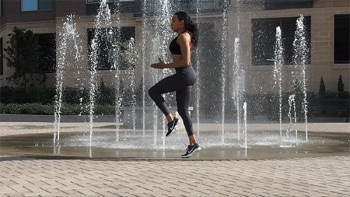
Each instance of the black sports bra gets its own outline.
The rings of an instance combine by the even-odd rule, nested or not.
[[[181,55],[181,50],[179,44],[178,45],[177,40],[178,36],[172,40],[169,46],[169,51],[170,49],[171,54],[176,55]]]

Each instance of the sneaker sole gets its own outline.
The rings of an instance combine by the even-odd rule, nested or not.
[[[200,147],[198,148],[192,152],[192,153],[188,155],[182,156],[182,158],[189,158],[190,157],[195,153],[201,150],[203,148]]]

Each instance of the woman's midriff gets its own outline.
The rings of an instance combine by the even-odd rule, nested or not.
[[[173,62],[176,63],[181,62],[181,55],[174,55],[173,53],[172,58]],[[185,66],[183,68],[187,67],[190,63]],[[181,68],[183,67],[179,67],[177,68]]]
[[[181,55],[175,54],[171,55],[171,56],[174,63],[181,61]]]

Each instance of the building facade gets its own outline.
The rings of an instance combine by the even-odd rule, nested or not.
[[[276,26],[280,27],[282,31],[282,38],[285,44],[284,51],[284,64],[282,71],[284,91],[289,91],[292,85],[293,78],[298,69],[293,64],[293,42],[296,29],[295,22],[302,14],[305,24],[308,50],[306,54],[307,90],[318,93],[320,82],[322,76],[328,90],[337,91],[338,78],[341,74],[345,87],[345,91],[350,91],[350,43],[349,39],[350,33],[350,0],[216,0],[194,1],[182,0],[180,1],[170,1],[177,5],[173,8],[190,12],[192,17],[196,19],[208,39],[202,41],[202,53],[208,53],[201,56],[202,62],[208,67],[220,69],[216,64],[235,65],[234,53],[235,39],[239,39],[239,63],[244,73],[243,83],[245,91],[255,93],[270,91],[274,85],[273,62]],[[15,26],[21,28],[32,30],[47,47],[50,40],[56,42],[51,47],[56,48],[59,42],[59,33],[68,14],[75,14],[79,34],[82,41],[82,57],[88,57],[89,44],[91,37],[89,31],[94,28],[94,21],[99,5],[99,0],[1,0],[0,31],[1,62],[0,67],[0,86],[9,85],[6,78],[12,75],[13,70],[7,67],[4,48],[8,47],[8,36]],[[143,6],[145,2],[156,5],[155,0],[146,1],[138,0],[123,0],[117,1],[111,0],[109,4],[119,3],[118,11],[120,19],[116,25],[122,26],[121,37],[127,40],[134,36],[136,42],[141,42],[142,38],[143,16]],[[70,67],[66,79],[65,86],[73,86],[83,80],[89,80],[88,77],[79,78],[74,74],[77,68],[83,68],[82,76],[89,76],[88,58],[85,58],[81,65],[76,68]],[[53,57],[54,61],[42,66],[47,67],[47,86],[55,86],[55,68],[57,60]],[[113,85],[115,81],[113,72],[108,69],[100,68],[98,72],[98,79],[102,79],[108,85]],[[217,45],[218,49],[225,47],[225,52],[220,52],[220,57],[226,58],[226,62],[218,61],[214,54],[211,45]],[[236,71],[227,66],[227,89],[232,92],[231,82]],[[126,79],[130,72],[126,70],[122,74]],[[135,74],[139,76],[140,70],[136,67]],[[140,83],[140,77],[136,77],[136,82]],[[147,12],[152,13],[152,5]],[[210,37],[214,32],[216,37]],[[45,50],[50,56],[50,50]],[[222,27],[227,25],[227,29]],[[206,77],[211,77],[209,73]]]

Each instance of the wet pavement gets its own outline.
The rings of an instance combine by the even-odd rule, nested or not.
[[[94,132],[92,136],[91,147],[89,132],[78,132],[60,133],[60,140],[54,143],[53,134],[49,133],[17,135],[4,136],[0,138],[0,154],[8,154],[39,158],[57,157],[66,158],[97,159],[122,160],[183,160],[180,156],[184,152],[186,147],[182,142],[186,141],[185,137],[181,138],[175,134],[163,140],[161,135],[157,140],[151,135],[143,136],[124,131],[119,133],[119,140],[115,141],[115,132],[107,131]],[[222,144],[220,141],[220,135],[212,132],[201,133],[199,139],[203,150],[191,157],[191,160],[237,160],[260,159],[279,159],[309,157],[336,156],[349,155],[350,149],[350,135],[346,133],[313,132],[309,132],[307,142],[304,135],[300,135],[297,139],[295,136],[284,137],[280,138],[278,132],[265,131],[261,132],[252,132],[248,134],[247,145],[243,139],[237,140],[235,135],[226,135]]]
[[[24,137],[34,134],[33,136],[45,135],[53,131],[53,123],[43,122],[0,122],[0,196],[313,196],[350,196],[350,146],[348,141],[350,134],[348,123],[313,123],[307,124],[311,140],[313,134],[327,138],[322,146],[322,140],[310,147],[304,146],[302,154],[296,154],[295,149],[303,144],[301,140],[299,146],[289,147],[278,147],[273,149],[268,146],[259,147],[255,144],[246,149],[242,146],[209,146],[191,159],[182,159],[177,156],[183,152],[182,148],[166,149],[134,150],[122,156],[126,149],[115,148],[103,157],[92,157],[96,152],[85,147],[81,147],[85,152],[85,156],[80,155],[58,155],[65,151],[63,146],[61,149],[47,148],[50,154],[33,154],[32,150],[24,155],[26,147],[16,147],[12,146],[12,150],[4,148],[5,139]],[[64,123],[62,127],[63,133],[74,133],[86,130],[86,124],[70,123]],[[249,131],[266,130],[274,130],[280,125],[271,124],[248,124]],[[203,124],[200,130],[210,132],[219,130],[220,126],[213,124]],[[101,131],[109,128],[110,123],[96,123],[95,127]],[[227,128],[235,128],[234,124],[227,124]],[[318,149],[317,154],[311,154],[310,151]],[[78,147],[73,147],[68,152],[74,152]],[[250,151],[254,148],[259,151],[254,154]],[[43,144],[38,143],[29,149]],[[303,124],[298,129],[302,132]],[[114,156],[107,156],[113,152]],[[213,159],[213,155],[220,156]],[[185,135],[179,131],[180,136]],[[177,139],[176,135],[171,139]]]

